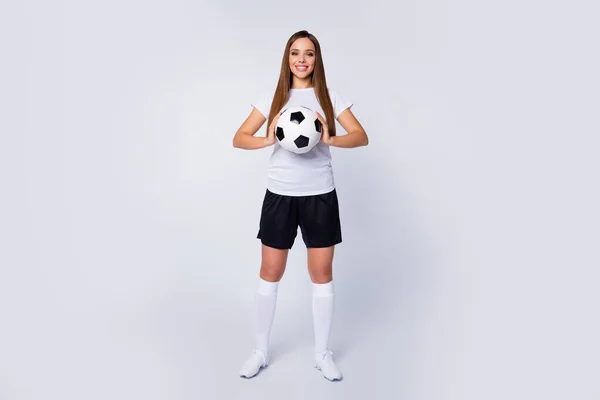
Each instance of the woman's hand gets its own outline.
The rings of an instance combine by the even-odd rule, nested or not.
[[[277,140],[275,136],[275,131],[278,120],[280,118],[281,114],[282,113],[278,113],[273,119],[270,126],[269,127],[267,135],[265,138],[265,143],[264,147],[267,147],[273,145]]]
[[[315,111],[317,115],[317,117],[321,123],[322,127],[322,131],[321,140],[324,144],[329,145],[331,145],[332,140],[329,134],[328,126],[326,122],[322,116],[317,112]]]

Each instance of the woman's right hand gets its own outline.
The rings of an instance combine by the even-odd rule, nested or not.
[[[273,119],[270,126],[269,127],[267,135],[265,138],[265,146],[263,147],[267,147],[273,145],[277,140],[275,136],[275,131],[278,119],[280,118],[281,114],[282,113],[278,113]]]

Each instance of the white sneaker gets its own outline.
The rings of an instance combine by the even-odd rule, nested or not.
[[[239,374],[242,377],[250,378],[256,375],[262,367],[267,367],[269,363],[269,354],[259,349],[254,349],[252,354],[247,360],[242,367]]]
[[[315,368],[319,369],[323,374],[325,378],[331,381],[338,380],[342,379],[342,375],[340,371],[333,361],[333,352],[329,350],[324,353],[315,353]]]

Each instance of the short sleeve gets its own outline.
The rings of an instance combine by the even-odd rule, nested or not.
[[[353,103],[339,94],[333,90],[329,88],[329,92],[333,107],[334,111],[334,115],[336,120],[342,112],[347,109],[352,107]]]
[[[272,96],[268,95],[263,95],[262,97],[258,98],[255,102],[251,103],[251,107],[252,106],[258,110],[266,118],[264,119],[268,119],[272,100]]]

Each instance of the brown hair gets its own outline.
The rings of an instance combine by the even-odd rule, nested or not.
[[[278,82],[271,105],[267,126],[267,130],[274,118],[287,102],[292,82],[292,76],[289,65],[289,58],[291,45],[299,38],[307,38],[313,42],[315,49],[315,62],[313,71],[311,74],[311,82],[318,100],[323,110],[325,119],[327,123],[330,136],[336,136],[334,113],[333,107],[326,82],[325,74],[320,45],[316,37],[304,29],[293,34],[288,40],[285,49],[282,61],[280,74]]]

